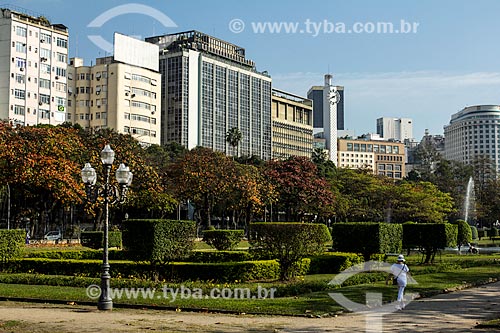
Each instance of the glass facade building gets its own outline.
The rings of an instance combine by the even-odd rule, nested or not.
[[[245,58],[245,49],[197,31],[189,31],[175,34],[147,38],[146,41],[160,46],[160,72],[162,76],[162,112],[164,116],[162,126],[162,144],[175,141],[190,149],[200,145],[229,155],[248,156],[255,155],[265,160],[271,159],[271,78],[265,72],[261,73],[256,70],[253,62]],[[230,146],[226,139],[227,132],[236,126],[243,135],[236,149]]]

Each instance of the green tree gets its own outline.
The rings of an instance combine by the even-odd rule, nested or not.
[[[408,182],[405,182],[393,188],[391,196],[395,198],[392,202],[392,208],[393,222],[397,222],[401,223],[407,221],[411,221],[423,223],[444,223],[449,215],[453,210],[453,198],[447,193],[441,192],[435,185],[429,182],[420,182],[414,183]]]
[[[324,224],[310,223],[253,223],[250,225],[249,240],[252,247],[262,250],[271,257],[277,259],[280,264],[280,274],[281,280],[289,280],[296,275],[301,260],[308,255],[319,254],[323,252],[326,243],[331,241],[331,237],[327,228]]]

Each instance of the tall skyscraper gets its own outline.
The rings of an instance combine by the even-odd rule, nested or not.
[[[83,128],[92,129],[111,128],[120,133],[130,134],[140,142],[146,144],[160,144],[160,131],[161,115],[160,110],[161,90],[161,76],[158,71],[158,47],[154,45],[119,34],[115,34],[114,56],[98,58],[94,66],[83,66],[83,59],[77,58],[71,58],[68,70],[68,121],[80,124]],[[140,55],[138,58],[133,58],[134,53]]]
[[[271,159],[271,77],[265,72],[257,72],[254,62],[245,58],[245,50],[238,46],[197,31],[186,32],[146,38],[146,41],[160,46],[160,72],[162,76],[162,143],[176,141],[189,149],[199,146],[211,148],[229,155],[249,156],[255,155],[265,160]],[[232,149],[226,139],[226,133],[233,128],[238,128],[243,135],[237,151]]]
[[[399,118],[383,117],[377,119],[377,132],[383,139],[388,140],[396,140],[401,142],[405,142],[405,140],[409,140],[413,139],[413,130],[412,119],[408,118]]]
[[[61,24],[52,24],[42,16],[35,17],[19,11],[6,8],[0,8],[0,78],[0,119],[9,120],[13,123],[23,125],[50,124],[56,125],[63,123],[66,119],[67,93],[67,66],[68,44],[68,28]]]
[[[482,161],[490,164],[497,172],[500,171],[500,105],[478,105],[467,107],[452,115],[450,122],[444,129],[445,143],[445,158],[447,159],[461,162],[465,164],[472,164],[477,159],[481,159],[485,158],[489,161]]]
[[[315,132],[322,131],[324,126],[323,117],[323,86],[314,86],[309,89],[307,94],[307,98],[313,101],[313,125]],[[345,130],[344,109],[344,86],[335,86],[340,95],[340,100],[337,104],[337,130]]]

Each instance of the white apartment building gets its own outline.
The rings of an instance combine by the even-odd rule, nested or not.
[[[129,134],[143,144],[160,144],[161,112],[161,76],[158,70],[158,48],[152,44],[137,40],[127,36],[115,33],[114,56],[98,58],[94,66],[85,66],[82,58],[72,58],[68,67],[68,109],[67,120],[80,125],[84,128],[95,130],[106,128],[111,128],[120,133]]]
[[[95,66],[84,66],[82,58],[71,58],[68,70],[69,77],[68,110],[68,121],[79,124],[84,128],[97,130],[110,127],[120,133],[130,134],[139,141],[146,144],[160,144],[160,89],[161,77],[159,73],[146,69],[113,61],[113,57],[97,58]]]
[[[444,127],[445,145],[445,158],[451,160],[459,161],[465,164],[472,164],[476,158],[488,157],[498,172],[500,169],[500,105],[478,105],[467,107],[451,116],[450,123]]]
[[[5,8],[0,8],[0,78],[0,120],[10,120],[13,124],[26,125],[48,124],[57,125],[62,123],[66,120],[67,92],[68,28],[61,24],[52,24],[43,17],[34,17],[19,11],[15,11]]]
[[[385,140],[396,140],[401,142],[405,142],[405,140],[409,140],[413,139],[413,130],[412,119],[408,118],[399,118],[383,117],[377,119],[377,133]]]

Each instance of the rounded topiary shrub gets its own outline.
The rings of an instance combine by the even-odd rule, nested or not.
[[[244,230],[207,230],[203,232],[203,241],[207,243],[209,246],[213,247],[218,250],[222,251],[226,251],[235,249],[244,236]]]

